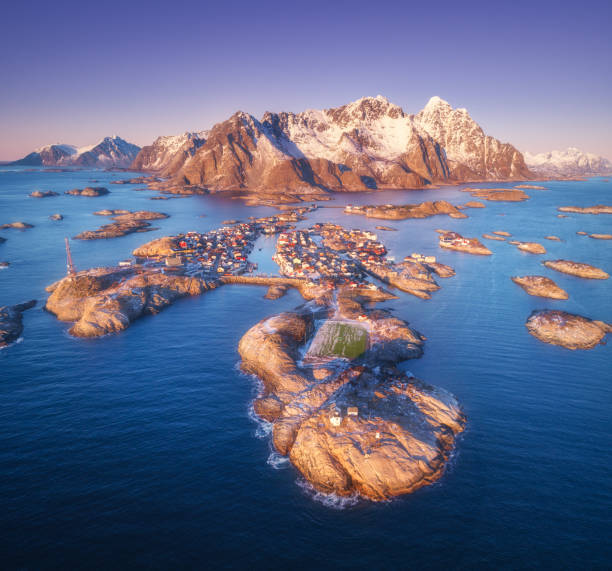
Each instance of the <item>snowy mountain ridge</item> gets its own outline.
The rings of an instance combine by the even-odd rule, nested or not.
[[[46,145],[37,149],[23,158],[11,164],[15,165],[42,166],[82,166],[103,168],[116,167],[126,168],[131,165],[140,150],[138,146],[132,144],[116,135],[106,137],[94,144],[82,147],[66,144],[56,144]]]
[[[523,153],[527,164],[533,171],[546,176],[582,176],[605,175],[612,174],[612,161],[592,153],[584,152],[575,147],[570,147],[564,151],[555,150],[550,152],[534,154],[527,152]]]

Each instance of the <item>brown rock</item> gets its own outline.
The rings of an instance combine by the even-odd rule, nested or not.
[[[596,233],[588,235],[591,238],[604,240],[608,240],[612,239],[612,234]]]
[[[586,214],[612,214],[612,206],[604,205],[594,205],[596,206],[587,207],[567,206],[559,207],[558,210],[562,212],[566,212]]]
[[[561,288],[551,279],[543,276],[525,276],[523,277],[511,277],[512,281],[523,288],[529,295],[564,300],[570,298],[566,291]]]
[[[541,310],[532,312],[526,323],[529,333],[545,343],[557,345],[573,350],[578,349],[592,349],[602,341],[606,334],[612,332],[612,327],[604,322],[591,320],[581,316],[557,310]]]
[[[0,225],[0,229],[16,229],[23,230],[33,228],[34,226],[30,224],[24,222],[18,221],[20,222],[5,223],[7,224]]]
[[[560,238],[554,235],[549,235],[551,236],[546,236],[545,239],[553,241],[560,241]]]
[[[107,188],[103,187],[86,187],[83,189],[73,189],[65,192],[65,194],[76,196],[97,197],[109,194],[110,192]]]
[[[474,198],[482,198],[489,201],[520,202],[529,199],[529,196],[523,191],[519,189],[464,189],[464,191],[469,191]]]
[[[567,260],[548,260],[543,262],[543,265],[554,270],[579,277],[591,279],[607,279],[610,275],[601,269],[591,265],[584,263],[575,262]]]
[[[522,251],[534,254],[546,254],[546,249],[541,244],[534,242],[522,242],[512,240],[514,241],[509,241],[510,244],[515,245]]]

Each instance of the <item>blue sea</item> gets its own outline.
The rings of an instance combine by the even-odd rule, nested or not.
[[[24,313],[24,339],[0,352],[0,559],[2,568],[216,568],[433,569],[608,568],[612,567],[612,346],[603,344],[590,351],[572,351],[542,343],[528,334],[524,324],[532,309],[559,308],[612,323],[612,280],[582,280],[541,267],[541,260],[563,258],[594,264],[612,273],[612,242],[576,235],[577,231],[612,233],[612,216],[571,214],[558,219],[557,206],[612,204],[612,184],[601,179],[545,183],[549,190],[526,190],[531,199],[523,203],[486,203],[486,209],[466,209],[469,219],[436,218],[387,222],[399,231],[377,233],[398,260],[414,251],[434,256],[457,269],[455,278],[437,280],[442,287],[428,302],[399,292],[399,299],[384,304],[427,337],[424,356],[403,365],[421,379],[455,393],[469,420],[444,477],[434,485],[385,504],[316,495],[289,464],[272,453],[265,426],[254,419],[249,406],[257,389],[255,380],[239,372],[237,346],[240,337],[260,319],[302,303],[295,290],[277,301],[264,300],[265,288],[227,285],[198,297],[181,300],[156,316],[141,319],[120,335],[93,340],[71,339],[67,325],[43,310],[46,286],[65,275],[64,237],[105,224],[109,219],[92,215],[95,210],[113,208],[160,210],[171,216],[153,223],[160,230],[111,240],[72,242],[72,252],[77,270],[124,260],[136,246],[157,237],[190,230],[204,231],[218,227],[224,219],[273,214],[276,210],[265,207],[250,208],[227,196],[198,196],[150,202],[154,193],[136,185],[109,185],[109,181],[133,175],[100,171],[54,172],[0,167],[0,224],[22,220],[35,226],[29,230],[1,230],[0,259],[12,265],[0,273],[0,306],[37,298],[39,306]],[[496,230],[510,231],[518,240],[540,242],[549,250],[545,257],[524,253],[505,242],[484,241],[495,254],[483,258],[439,249],[435,228],[454,230],[471,237]],[[442,199],[458,204],[472,198],[454,186],[439,189],[338,195],[324,206],[364,203],[403,203]],[[549,275],[571,295],[568,302],[531,297],[509,280],[511,275]],[[382,223],[326,207],[313,212],[301,226],[328,220],[367,230]],[[65,196],[37,199],[27,197],[35,189],[60,191],[93,184],[107,186],[112,194],[96,198]],[[274,271],[272,238],[259,238],[252,256],[262,271]],[[59,223],[48,219],[57,211],[66,217]],[[543,239],[549,233],[561,237],[560,243]]]

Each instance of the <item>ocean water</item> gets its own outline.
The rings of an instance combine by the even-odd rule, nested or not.
[[[573,214],[557,219],[557,205],[611,204],[612,184],[601,180],[547,183],[548,190],[526,190],[532,199],[524,203],[486,203],[486,209],[467,209],[469,219],[436,218],[386,222],[345,215],[339,208],[319,208],[302,225],[327,220],[365,229],[386,223],[399,231],[378,233],[397,259],[414,251],[434,255],[457,270],[455,278],[437,280],[443,288],[427,302],[399,292],[399,299],[385,304],[427,337],[424,356],[403,365],[420,378],[455,393],[468,416],[468,427],[442,480],[409,496],[379,504],[314,494],[288,463],[271,451],[265,423],[256,422],[249,407],[258,384],[238,371],[237,343],[244,332],[259,320],[302,303],[296,291],[276,301],[263,300],[265,288],[229,285],[196,298],[181,300],[155,317],[143,318],[119,335],[96,340],[72,339],[67,326],[43,310],[45,287],[65,274],[64,238],[108,222],[91,213],[104,207],[166,211],[172,217],[153,222],[160,230],[106,241],[72,242],[77,269],[112,263],[126,257],[139,243],[180,231],[214,229],[225,219],[272,214],[270,207],[248,208],[228,197],[192,197],[150,202],[151,191],[137,191],[138,185],[107,185],[124,174],[95,171],[52,173],[2,167],[0,171],[0,224],[20,220],[36,225],[28,231],[0,230],[7,242],[0,245],[0,261],[10,261],[10,268],[0,271],[0,306],[37,298],[40,305],[24,314],[24,340],[0,352],[0,560],[3,568],[185,568],[222,567],[281,568],[609,568],[611,560],[612,456],[612,354],[610,344],[587,351],[571,351],[541,343],[528,334],[523,324],[533,309],[553,307],[612,322],[612,281],[589,281],[553,272],[540,265],[541,259],[569,258],[612,270],[612,243],[576,235],[577,230],[612,233],[612,217]],[[550,252],[543,257],[521,252],[505,242],[486,242],[495,255],[482,258],[438,249],[436,228],[454,229],[469,237],[496,230],[510,231],[517,239],[540,241]],[[355,203],[402,203],[443,198],[457,204],[472,198],[454,187],[433,190],[340,195],[326,207]],[[571,295],[567,302],[530,297],[509,278],[534,273],[550,276]],[[111,195],[95,198],[64,196],[34,200],[26,195],[34,189],[59,191],[93,183],[109,187]],[[263,271],[276,271],[271,256],[275,240],[261,237],[252,255]],[[55,211],[66,215],[60,223],[47,219]],[[543,240],[548,233],[560,236],[561,242]]]

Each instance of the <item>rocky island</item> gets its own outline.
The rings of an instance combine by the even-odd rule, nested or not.
[[[110,216],[115,222],[105,225],[98,229],[93,231],[84,231],[75,236],[75,239],[85,240],[108,239],[118,237],[137,232],[147,232],[157,229],[152,227],[148,221],[168,218],[168,215],[164,213],[147,211],[139,211],[133,212],[126,210],[104,210],[95,212],[94,215],[105,216]]]
[[[107,188],[103,187],[86,187],[82,189],[73,189],[65,192],[65,194],[75,196],[97,197],[110,194],[110,192]]]
[[[445,232],[440,234],[439,239],[439,246],[443,248],[476,255],[490,255],[493,253],[476,238],[466,238],[455,232]]]
[[[589,207],[563,206],[558,208],[559,211],[564,212],[576,213],[585,214],[612,214],[612,206],[604,205],[597,205]]]
[[[466,188],[461,190],[469,193],[476,198],[481,198],[490,201],[517,202],[521,202],[529,199],[529,196],[522,190],[518,188],[512,189],[497,188],[483,189]]]
[[[583,278],[592,279],[608,279],[609,274],[601,269],[589,264],[560,259],[558,260],[549,260],[542,262],[544,266],[559,272]]]
[[[32,300],[24,303],[11,306],[6,306],[0,307],[0,349],[18,340],[23,331],[23,326],[22,313],[36,305],[36,300]]]
[[[0,225],[0,229],[13,229],[24,230],[33,228],[34,226],[30,224],[24,222],[18,221],[20,222],[16,222],[8,223]]]
[[[512,281],[524,289],[529,295],[543,297],[553,299],[565,300],[569,298],[569,296],[566,291],[561,288],[550,278],[536,275],[537,276],[528,276],[520,277],[516,276],[511,278]]]
[[[425,218],[442,214],[447,215],[453,218],[467,218],[467,216],[456,207],[446,201],[430,201],[417,204],[397,205],[386,204],[384,205],[367,205],[359,206],[347,205],[344,210],[344,213],[362,215],[371,218],[394,220],[401,220],[411,218]]]
[[[519,250],[534,254],[546,254],[546,249],[541,244],[534,242],[524,242],[512,240],[507,243],[514,245],[516,245]]]
[[[408,493],[435,481],[442,475],[445,464],[454,447],[456,435],[463,430],[465,418],[455,398],[447,392],[429,385],[395,368],[396,362],[421,356],[423,340],[421,335],[385,311],[364,309],[359,298],[346,289],[339,289],[338,308],[335,312],[324,302],[313,312],[305,308],[264,319],[245,333],[239,344],[243,370],[262,379],[263,388],[253,405],[257,415],[272,424],[273,444],[278,453],[286,456],[308,482],[317,490],[342,496],[357,495],[377,501]],[[301,350],[311,353],[314,345],[317,350],[307,365],[298,363]],[[324,324],[315,329],[315,320],[325,319]]]
[[[35,198],[42,198],[49,197],[58,196],[60,195],[56,192],[52,191],[43,191],[37,190],[32,192],[29,196]]]
[[[600,344],[607,333],[612,333],[612,326],[604,322],[592,320],[582,316],[557,310],[539,310],[532,313],[525,324],[530,334],[543,342],[564,347],[571,350],[582,349],[591,349]]]

